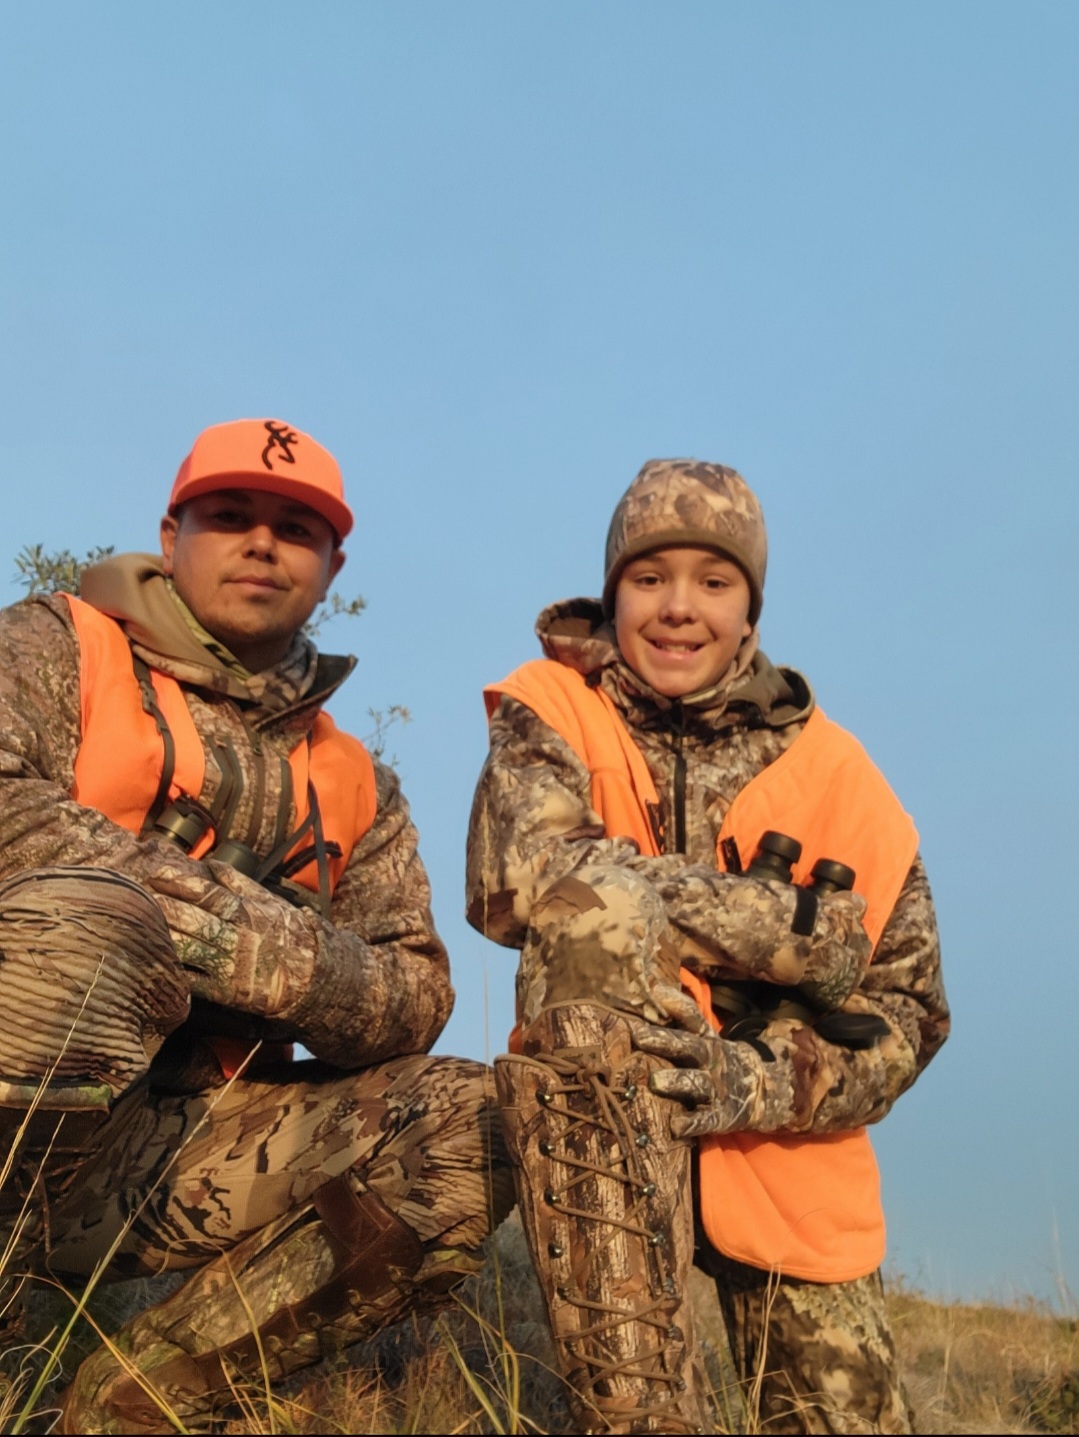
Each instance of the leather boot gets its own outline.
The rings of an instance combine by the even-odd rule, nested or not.
[[[417,1282],[438,1295],[462,1272],[430,1274],[419,1237],[372,1193],[361,1188],[346,1174],[322,1186],[309,1205],[253,1234],[197,1272],[174,1296],[137,1317],[111,1339],[121,1358],[102,1347],[84,1362],[63,1397],[59,1433],[172,1433],[177,1427],[169,1412],[191,1431],[211,1431],[215,1412],[229,1402],[234,1387],[253,1392],[368,1336],[396,1320],[412,1305]],[[272,1314],[253,1331],[249,1313],[260,1316],[272,1305]]]
[[[574,1003],[549,1007],[522,1033],[523,1054],[496,1059],[495,1071],[508,1145],[514,1162],[520,1210],[578,1427],[583,1433],[709,1432],[702,1361],[695,1339],[687,1288],[694,1250],[690,1144],[670,1138],[666,1102],[649,1092],[649,1075],[660,1062],[632,1049],[630,1020],[599,1005]]]

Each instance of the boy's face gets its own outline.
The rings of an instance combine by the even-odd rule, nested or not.
[[[675,699],[705,689],[721,679],[752,627],[748,619],[751,597],[748,581],[739,566],[711,549],[679,546],[659,549],[629,561],[616,586],[614,621],[619,648],[627,664],[658,693]]]
[[[293,638],[325,596],[345,560],[329,523],[307,506],[290,498],[251,490],[224,490],[189,499],[176,517],[166,516],[160,525],[164,572],[172,577],[178,593],[201,624],[253,673],[272,667],[286,656]]]

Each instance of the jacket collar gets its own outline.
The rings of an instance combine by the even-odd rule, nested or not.
[[[287,656],[274,668],[252,676],[215,645],[207,647],[171,592],[158,557],[147,554],[123,554],[84,569],[80,582],[80,598],[119,622],[134,651],[152,667],[187,685],[230,697],[250,710],[255,728],[285,720],[300,722],[316,711],[345,680],[357,664],[354,657],[321,655],[303,633],[297,634]]]
[[[541,611],[535,628],[545,655],[581,673],[590,684],[601,684],[631,724],[646,730],[689,729],[713,733],[738,727],[780,728],[807,718],[816,704],[809,683],[795,670],[775,667],[757,647],[757,630],[745,641],[728,675],[707,689],[674,701],[656,692],[625,663],[618,648],[612,623],[605,619],[600,600],[580,598],[558,602]]]

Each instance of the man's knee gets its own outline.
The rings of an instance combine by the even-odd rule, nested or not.
[[[165,1037],[185,1019],[190,1006],[189,988],[159,907],[143,889],[123,876],[106,870],[75,868],[29,870],[0,885],[0,924],[3,934],[3,961],[0,972],[5,1021],[0,1037],[0,1073],[6,1079],[36,1084],[48,1074],[56,1084],[100,1085],[114,1098],[142,1076]]]
[[[386,1138],[368,1159],[355,1167],[358,1178],[417,1233],[423,1243],[476,1249],[509,1212],[514,1202],[512,1177],[505,1148],[491,1069],[477,1062],[454,1057],[424,1057],[398,1061],[384,1066],[393,1070],[384,1093]]]

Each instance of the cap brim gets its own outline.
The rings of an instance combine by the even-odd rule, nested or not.
[[[333,529],[339,541],[344,539],[353,528],[354,518],[351,511],[345,503],[317,488],[280,474],[254,470],[205,475],[186,484],[172,496],[169,507],[170,513],[188,500],[207,494],[229,489],[247,490],[270,493],[302,503],[326,520]]]

